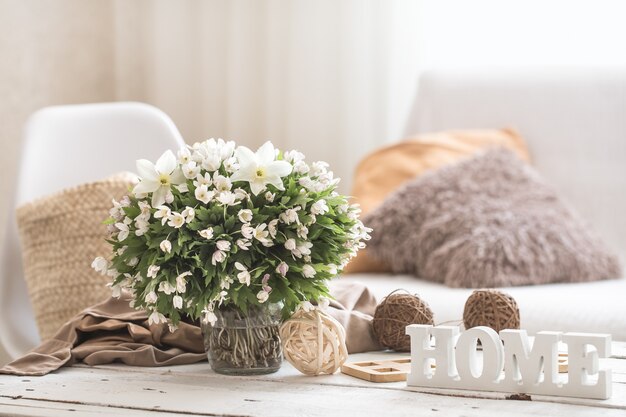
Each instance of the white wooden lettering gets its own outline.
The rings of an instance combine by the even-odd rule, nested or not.
[[[503,330],[499,336],[493,329],[486,327],[475,327],[460,334],[458,326],[409,325],[406,330],[411,339],[412,370],[407,379],[407,385],[412,386],[508,392],[605,399],[611,396],[611,370],[600,370],[599,359],[609,357],[611,353],[611,336],[606,334],[594,334],[547,332],[538,332],[532,347],[525,330]],[[558,344],[560,340],[568,345],[568,375],[559,375],[558,370]],[[434,372],[430,367],[434,361],[436,368]],[[477,349],[480,340],[481,352]],[[433,337],[434,345],[430,344]]]

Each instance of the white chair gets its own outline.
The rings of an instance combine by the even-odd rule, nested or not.
[[[71,186],[100,179],[121,171],[134,171],[135,161],[140,158],[155,160],[167,149],[177,149],[185,143],[171,119],[160,110],[147,104],[127,102],[46,107],[33,114],[26,124],[21,158],[16,184],[15,198],[11,203],[4,243],[0,257],[0,341],[10,356],[14,358],[28,351],[40,342],[24,280],[18,236],[13,208],[26,202]]]

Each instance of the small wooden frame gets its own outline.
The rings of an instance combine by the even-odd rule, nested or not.
[[[346,363],[341,367],[341,372],[348,375],[368,381],[377,383],[384,382],[393,382],[406,381],[408,372],[410,372],[411,358],[409,357],[390,360],[379,360],[365,361]]]

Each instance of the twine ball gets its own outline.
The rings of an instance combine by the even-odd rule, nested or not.
[[[467,300],[464,308],[463,319],[464,325],[466,329],[478,326],[486,326],[491,328],[498,332],[504,329],[520,329],[520,315],[518,306],[514,298],[507,294],[494,289],[481,289],[473,292]]]
[[[433,313],[427,303],[415,295],[407,294],[403,294],[392,292],[376,307],[373,322],[373,327],[374,333],[380,344],[396,351],[410,351],[410,338],[406,333],[406,326],[413,324],[434,324],[433,319]]]
[[[283,351],[285,359],[301,372],[308,375],[333,374],[341,367],[348,357],[348,353],[345,341],[346,335],[344,327],[336,320],[318,308],[307,311],[301,309],[297,310],[290,319],[281,326],[280,335],[283,342]]]

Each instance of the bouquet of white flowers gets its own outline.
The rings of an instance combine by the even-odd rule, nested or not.
[[[268,303],[282,303],[283,318],[287,317],[303,302],[329,296],[327,282],[337,274],[370,236],[358,217],[361,210],[335,191],[339,180],[335,178],[325,162],[306,163],[303,155],[296,151],[281,153],[268,141],[255,152],[231,142],[211,139],[179,150],[177,156],[171,151],[165,152],[155,164],[146,160],[136,161],[140,180],[129,196],[113,204],[108,221],[113,255],[111,260],[98,258],[92,263],[95,269],[112,277],[111,289],[115,297],[125,290],[132,295],[131,306],[148,311],[150,323],[168,323],[172,331],[182,318],[216,320],[215,310],[226,307],[235,308],[245,315],[250,308]]]

